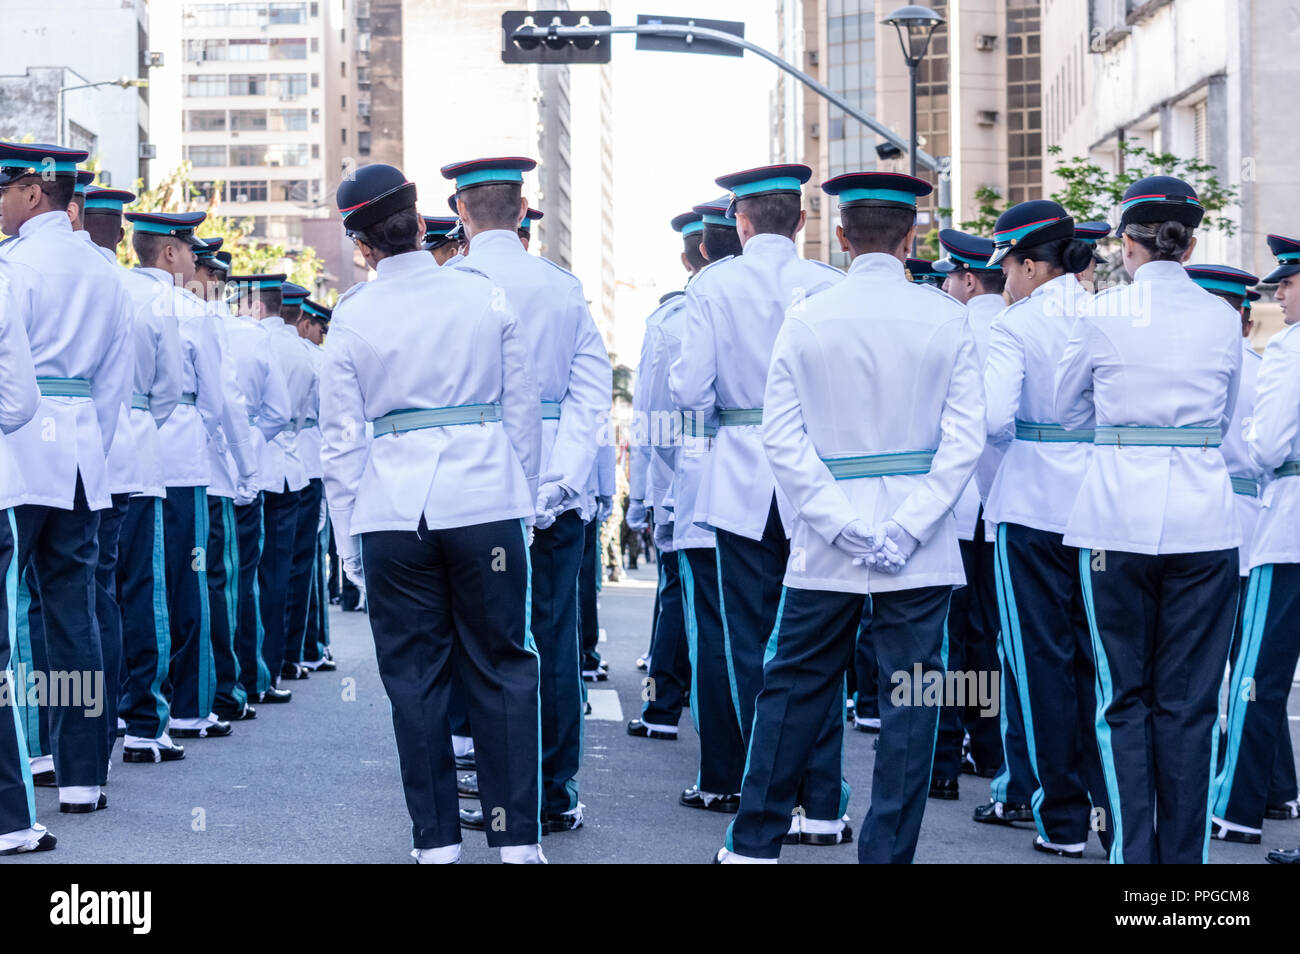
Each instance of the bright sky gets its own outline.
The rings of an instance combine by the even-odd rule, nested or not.
[[[616,271],[619,283],[616,305],[616,348],[622,362],[636,366],[645,319],[665,292],[683,287],[686,275],[680,263],[681,238],[669,228],[670,218],[722,193],[713,181],[719,175],[768,163],[770,154],[770,97],[780,74],[776,67],[748,53],[742,58],[689,54],[636,51],[634,36],[615,36],[613,54],[615,233]],[[634,25],[638,13],[696,17],[746,22],[745,38],[768,49],[775,49],[777,25],[773,0],[612,0],[613,23]]]

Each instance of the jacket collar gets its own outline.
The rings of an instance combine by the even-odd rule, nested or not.
[[[71,232],[71,222],[66,212],[58,210],[40,214],[29,219],[19,228],[19,235],[23,237],[29,237],[40,232],[48,230],[54,231]]]
[[[744,246],[743,253],[747,256],[794,257],[798,254],[795,245],[792,239],[788,237],[769,233],[763,233],[752,236]]]
[[[1132,276],[1133,281],[1192,281],[1181,263],[1169,261],[1151,261],[1140,266]]]
[[[430,253],[421,249],[417,249],[384,258],[377,263],[376,274],[378,279],[388,279],[399,276],[416,273],[423,270],[437,269],[437,265]]]
[[[848,271],[849,275],[867,274],[873,277],[891,276],[906,280],[904,263],[895,256],[885,253],[872,252],[856,256],[850,264]]]

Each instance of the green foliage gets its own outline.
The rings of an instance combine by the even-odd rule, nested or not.
[[[190,164],[186,161],[163,177],[154,189],[144,190],[142,180],[137,180],[135,190],[138,199],[127,207],[127,211],[179,212],[206,211],[207,217],[196,232],[202,238],[223,237],[223,250],[232,252],[232,272],[239,275],[286,272],[289,280],[314,291],[317,279],[325,265],[312,247],[292,252],[277,244],[261,242],[249,237],[253,224],[250,218],[238,218],[220,215],[220,201],[215,197],[207,198],[194,187]],[[127,238],[118,248],[119,261],[128,268],[136,263],[130,240],[130,225],[126,222]]]
[[[1085,157],[1059,159],[1062,149],[1058,146],[1048,146],[1048,154],[1058,157],[1058,163],[1053,172],[1064,185],[1050,197],[1061,204],[1077,221],[1106,220],[1121,203],[1125,190],[1136,181],[1152,175],[1166,175],[1180,178],[1192,185],[1206,213],[1201,228],[1233,235],[1237,228],[1226,211],[1239,203],[1239,187],[1220,180],[1215,166],[1197,159],[1185,159],[1168,152],[1157,153],[1140,145],[1122,141],[1119,145],[1125,171],[1113,174]]]
[[[996,187],[982,186],[976,190],[975,197],[979,205],[975,218],[961,222],[960,227],[964,232],[991,238],[998,216],[1009,207],[1009,203],[1004,202],[1002,194]]]

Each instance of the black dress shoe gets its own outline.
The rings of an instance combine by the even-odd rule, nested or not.
[[[462,828],[481,831],[485,830],[485,822],[482,810],[471,810],[461,808],[459,812],[460,824]]]
[[[584,715],[591,715],[593,711],[591,703],[589,701],[585,703]]]
[[[1238,831],[1224,827],[1218,821],[1212,823],[1211,839],[1234,843],[1256,845],[1261,843],[1262,837],[1261,833]]]
[[[18,846],[6,849],[0,849],[0,856],[6,856],[32,852],[37,852],[53,850],[57,843],[56,837],[47,831],[42,834],[40,838],[33,847]]]
[[[235,709],[223,707],[214,707],[213,711],[213,715],[219,719],[232,722],[235,721],[246,721],[256,718],[257,712],[255,708],[250,704],[245,704],[242,709]]]
[[[457,782],[458,793],[460,797],[465,798],[475,799],[479,798],[479,789],[476,773],[467,773],[469,774],[458,775]]]
[[[1034,822],[1032,807],[1027,803],[1004,803],[991,801],[976,808],[973,814],[973,820],[980,823],[1003,825],[1010,825],[1020,822]]]
[[[669,733],[661,730],[648,727],[640,719],[634,719],[627,724],[627,734],[635,737],[665,740],[677,740],[678,736],[676,732]]]
[[[1048,844],[1042,841],[1040,836],[1036,836],[1032,846],[1036,851],[1054,856],[1075,859],[1082,858],[1084,853],[1082,849],[1076,850],[1068,849]]]
[[[1292,849],[1276,849],[1269,851],[1266,855],[1266,859],[1269,863],[1278,864],[1300,864],[1300,848]]]
[[[123,761],[127,763],[152,763],[176,761],[185,758],[185,750],[183,746],[177,745],[169,746],[123,747]]]
[[[582,673],[582,679],[587,682],[603,682],[608,681],[608,672],[600,668],[595,670],[584,670]]]
[[[107,799],[105,794],[101,792],[96,803],[68,803],[60,802],[59,809],[61,813],[77,814],[84,813],[91,813],[95,811],[102,810],[107,807]]]
[[[199,728],[185,728],[181,727],[169,728],[168,735],[178,738],[214,738],[231,736],[233,728],[230,722],[218,719],[215,723]]]
[[[1272,820],[1292,820],[1300,818],[1300,803],[1293,800],[1281,804],[1266,806],[1265,813],[1265,818]]]
[[[740,799],[739,794],[721,794],[717,795],[703,793],[695,785],[682,791],[678,802],[683,806],[721,813],[734,814],[738,811]]]
[[[584,821],[581,811],[572,813],[565,813],[545,814],[542,819],[542,828],[543,834],[553,834],[576,830],[583,827]]]
[[[309,678],[310,674],[309,670],[305,667],[292,662],[284,662],[281,667],[280,676],[281,679],[295,680],[304,680]]]
[[[830,846],[851,843],[853,839],[852,827],[846,824],[840,832],[832,833],[820,833],[801,831],[797,837],[798,843],[803,845],[820,846]]]
[[[55,787],[57,784],[54,770],[51,769],[37,773],[34,773],[32,777],[33,785],[39,787]]]
[[[328,657],[321,660],[313,667],[314,671],[333,671],[337,670],[337,663]]]
[[[959,784],[957,779],[947,779],[933,778],[929,788],[928,797],[932,799],[945,800],[959,800]]]
[[[292,691],[288,689],[283,689],[273,686],[263,693],[258,701],[263,703],[272,704],[289,703],[292,699]]]

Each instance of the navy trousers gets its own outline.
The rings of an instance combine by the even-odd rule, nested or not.
[[[215,675],[214,707],[227,711],[240,711],[247,702],[247,696],[239,680],[240,674],[234,646],[239,616],[239,552],[234,501],[230,498],[210,494],[207,499],[209,524],[206,573],[209,599],[211,644]]]
[[[594,672],[600,667],[601,657],[598,650],[599,634],[597,595],[600,588],[600,545],[599,534],[600,526],[594,518],[584,523],[584,537],[582,561],[579,576],[579,621],[581,637],[582,657],[581,669],[585,672]]]
[[[1015,666],[1015,656],[1007,633],[999,627],[996,643],[997,657],[1001,675],[1000,692],[999,727],[1003,757],[1001,770],[990,782],[990,801],[1016,805],[1028,805],[1038,785],[1029,756],[1021,705],[1021,693]]]
[[[641,720],[652,725],[674,726],[678,724],[692,677],[678,559],[670,554],[662,554],[658,564],[659,579],[647,675],[643,682]]]
[[[25,684],[25,692],[18,696],[19,713],[24,725],[29,757],[34,758],[51,754],[52,749],[49,724],[49,714],[41,695],[42,678],[37,675],[51,671],[46,657],[44,627],[39,584],[35,567],[29,564],[24,571],[20,567],[18,584],[16,638],[13,648],[15,675],[20,684]]]
[[[1093,806],[1105,813],[1096,817],[1104,820],[1110,816],[1098,752],[1091,733],[1097,705],[1094,692],[1095,669],[1078,579],[1078,550],[1064,546],[1061,535],[1016,524],[999,524],[996,556],[998,567],[997,586],[1002,629],[1014,664],[1027,750],[1037,786],[1030,800],[1040,837],[1059,846],[1084,844],[1094,824]],[[1097,822],[1098,835],[1106,844],[1108,828]]]
[[[100,524],[98,537],[99,555],[96,573],[96,616],[100,633],[102,654],[104,662],[104,706],[108,749],[110,755],[116,740],[117,724],[123,675],[123,621],[117,595],[117,568],[120,534],[130,499],[129,494],[113,494],[111,507],[100,512]]]
[[[981,519],[977,525],[976,540],[959,542],[967,584],[953,590],[948,623],[950,672],[975,673],[976,685],[1001,686],[993,677],[1000,672],[997,656],[998,613],[994,572],[994,545],[983,541],[984,524]],[[961,752],[964,736],[969,732],[971,757],[979,769],[999,770],[1003,761],[998,704],[994,701],[983,711],[976,700],[968,699],[965,706],[945,706],[941,714],[933,773],[935,778],[956,779],[961,771]]]
[[[163,509],[167,529],[165,544],[167,567],[167,600],[171,629],[172,656],[168,677],[168,693],[172,716],[178,718],[203,718],[211,713],[216,691],[216,672],[211,639],[211,618],[207,578],[209,525],[208,501],[205,487],[168,487]]]
[[[310,596],[306,637],[303,652],[303,661],[314,662],[321,660],[328,653],[329,637],[328,607],[330,603],[327,559],[330,537],[330,526],[327,518],[325,526],[317,533],[314,550],[312,581]]]
[[[105,689],[103,659],[95,610],[95,573],[98,562],[99,512],[90,510],[79,475],[72,510],[38,505],[25,505],[15,508],[19,568],[34,566],[42,599],[45,672],[75,675],[81,685],[81,698],[50,699],[47,709],[53,760],[59,786],[97,786],[105,781],[108,761],[108,740],[102,694]],[[92,703],[92,694],[98,690],[99,698]]]
[[[1156,555],[1080,550],[1077,558],[1096,661],[1096,733],[1109,797],[1112,840],[1109,857],[1113,863],[1203,863],[1208,860],[1210,791],[1218,734],[1218,700],[1234,623],[1238,588],[1238,553],[1234,550]]]
[[[874,647],[871,640],[870,598],[864,601],[862,613],[856,638],[853,662],[851,667],[855,676],[854,694],[855,714],[859,719],[879,718],[879,708],[875,689],[877,682],[877,669]]]
[[[309,626],[312,580],[315,568],[315,551],[319,523],[323,484],[319,478],[313,478],[298,494],[292,541],[286,609],[284,663],[302,663],[307,630]]]
[[[264,495],[260,495],[254,503],[234,508],[238,543],[238,581],[236,602],[238,610],[237,627],[234,640],[239,682],[246,696],[256,700],[271,686],[271,675],[263,656],[264,628],[262,620],[260,575],[264,542]]]
[[[19,575],[15,549],[16,524],[13,509],[0,510],[0,679],[4,680],[2,690],[7,697],[6,705],[0,706],[0,835],[31,828],[36,822],[34,792],[23,725],[18,706],[11,701],[15,693],[26,690],[17,685],[11,666],[11,648],[16,637],[16,605]]]
[[[171,633],[167,599],[167,569],[162,497],[136,496],[130,499],[119,537],[119,559],[117,565],[117,589],[123,624],[123,674],[119,714],[127,722],[127,734],[144,738],[159,738],[167,727],[171,711],[163,689],[169,673],[171,653]]]
[[[528,629],[529,558],[522,521],[510,520],[454,529],[428,530],[422,522],[418,531],[363,533],[361,551],[368,588],[368,610],[380,674],[390,701],[404,789],[416,848],[436,848],[461,842],[453,750],[447,728],[453,656],[458,661],[475,730],[478,780],[489,846],[529,845],[540,841],[539,745],[540,727],[538,656]],[[576,632],[571,654],[577,666]]]
[[[1281,761],[1290,753],[1290,733],[1286,705],[1300,652],[1300,627],[1296,621],[1300,606],[1300,564],[1269,564],[1252,569],[1241,616],[1241,639],[1231,665],[1226,749],[1213,791],[1212,814],[1236,824],[1261,829],[1271,790],[1275,785],[1284,791],[1289,787]]]
[[[262,633],[261,653],[272,684],[278,682],[286,650],[290,576],[298,513],[298,494],[294,492],[275,493],[263,493],[263,544],[258,573]]]
[[[704,792],[724,795],[739,792],[744,773],[745,751],[739,720],[738,701],[732,679],[719,600],[719,584],[715,551],[711,548],[690,548],[677,550],[688,647],[693,677],[691,685],[691,714],[700,742],[700,767],[697,786]]]
[[[583,524],[575,509],[562,513],[549,528],[536,531],[531,549],[532,572],[532,606],[531,629],[540,658],[540,682],[542,725],[542,774],[544,814],[555,815],[578,807],[577,773],[580,767],[583,746],[585,689],[581,678],[577,607],[578,579],[583,547]],[[477,752],[479,723],[472,707],[469,715],[475,729]]]

